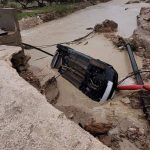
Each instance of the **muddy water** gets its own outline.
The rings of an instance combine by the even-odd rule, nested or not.
[[[143,3],[126,5],[125,2],[128,0],[114,0],[109,2],[89,7],[85,9],[63,18],[46,23],[32,29],[28,30],[22,31],[23,42],[38,46],[57,43],[67,41],[73,40],[82,36],[90,32],[85,29],[89,27],[94,27],[95,23],[100,23],[106,19],[111,19],[117,22],[119,26],[118,30],[118,34],[124,37],[128,37],[132,35],[133,31],[136,27],[136,17],[139,13],[141,7],[150,5],[149,4]],[[122,78],[128,74],[131,70],[131,68],[128,57],[126,52],[121,52],[114,47],[111,42],[102,35],[97,35],[92,38],[87,40],[88,44],[82,43],[78,45],[69,45],[79,51],[89,55],[95,58],[97,58],[106,62],[112,64],[119,74],[119,78]],[[81,105],[81,102],[85,106],[90,107],[98,104],[93,102],[85,96],[68,82],[62,78],[58,78],[58,82],[60,93],[60,97],[58,101],[58,105]],[[26,52],[32,56],[30,63],[31,67],[39,78],[43,80],[44,77],[48,78],[51,73],[58,74],[54,71],[51,71],[49,66],[51,58],[42,53],[33,50],[29,52]],[[49,47],[44,49],[49,52],[54,53],[56,49],[55,47]],[[141,59],[137,56],[137,61],[140,69],[141,65]],[[46,57],[45,58],[38,60],[37,59],[42,57]],[[86,101],[82,100],[86,98]]]

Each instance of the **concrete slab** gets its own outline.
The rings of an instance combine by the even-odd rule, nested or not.
[[[0,108],[0,149],[7,150],[17,149],[32,150],[67,150],[110,150],[96,139],[73,122],[69,121],[64,114],[56,109],[46,101],[46,98],[42,95],[33,87],[23,79],[19,76],[15,69],[12,69],[10,61],[12,54],[21,51],[21,48],[16,47],[12,47],[0,46]]]

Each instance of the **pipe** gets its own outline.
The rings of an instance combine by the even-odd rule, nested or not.
[[[142,78],[139,72],[139,70],[136,62],[135,59],[131,46],[128,42],[126,45],[126,46],[130,60],[133,71],[136,79],[137,84],[139,85],[143,85],[144,83]]]

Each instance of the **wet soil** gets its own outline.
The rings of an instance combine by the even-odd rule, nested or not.
[[[103,135],[105,137],[97,137],[104,141],[104,139],[108,139],[106,143],[111,140],[111,144],[109,143],[113,149],[126,149],[130,150],[137,149],[143,149],[147,141],[150,141],[147,137],[149,133],[148,130],[149,130],[147,122],[141,109],[133,109],[131,106],[131,102],[127,99],[132,92],[120,92],[116,94],[112,101],[102,105],[99,103],[93,101],[87,97],[83,94],[71,84],[60,76],[57,80],[57,84],[59,91],[59,97],[55,106],[57,108],[63,111],[67,116],[67,117],[83,127],[90,123],[108,124],[112,123],[112,127],[107,134]],[[41,25],[35,28],[28,30],[22,32],[23,41],[32,45],[43,47],[46,51],[54,54],[57,47],[49,47],[44,45],[50,45],[56,43],[60,43],[66,41],[70,41],[86,35],[90,31],[86,28],[93,28],[97,23],[101,23],[106,19],[114,20],[118,25],[118,31],[115,33],[124,37],[128,37],[132,35],[133,31],[136,27],[136,17],[140,11],[142,6],[146,6],[149,5],[145,3],[133,4],[125,5],[126,0],[122,1],[116,0],[107,3],[94,6],[85,9],[68,16],[64,18],[47,23]],[[102,34],[93,34],[95,35],[80,42],[68,45],[81,52],[106,62],[114,66],[117,71],[119,75],[119,80],[125,76],[132,71],[128,57],[127,52],[125,51],[121,51],[113,45],[111,41]],[[50,68],[50,63],[52,58],[46,55],[35,50],[27,51],[25,52],[31,55],[30,68],[39,79],[42,85],[51,77],[59,75],[57,71]],[[142,66],[142,58],[136,56],[139,68],[143,67]],[[141,140],[144,139],[144,142]]]

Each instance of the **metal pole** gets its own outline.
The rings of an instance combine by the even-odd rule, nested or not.
[[[139,71],[135,58],[130,44],[126,44],[126,46],[130,60],[133,71],[136,79],[137,84],[141,85],[145,84],[144,83]]]

